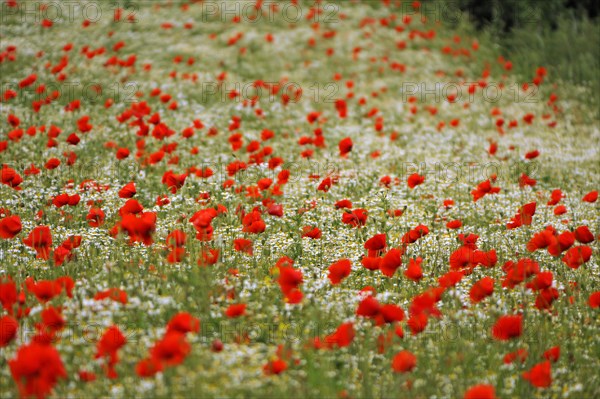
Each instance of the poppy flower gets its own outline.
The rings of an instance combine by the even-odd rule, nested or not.
[[[364,248],[367,249],[370,257],[374,257],[382,254],[385,250],[387,246],[386,239],[386,234],[376,234],[364,243]]]
[[[485,195],[490,194],[495,194],[500,192],[500,188],[498,187],[493,187],[489,179],[481,183],[471,192],[473,199],[474,203],[475,202],[484,197]]]
[[[458,220],[453,220],[446,223],[446,227],[449,229],[457,229],[461,227],[462,225],[462,221]]]
[[[530,282],[526,284],[526,287],[533,290],[540,290],[548,288],[552,285],[553,277],[553,273],[549,271],[541,272],[536,274],[535,278],[530,281]]]
[[[352,206],[352,202],[346,199],[344,199],[336,202],[334,206],[335,206],[336,209],[351,209],[353,205]]]
[[[405,316],[403,309],[396,305],[392,304],[386,304],[380,307],[380,314],[383,319],[384,323],[390,323],[399,322],[403,320]]]
[[[270,361],[263,366],[263,372],[267,375],[278,375],[285,371],[288,367],[287,363],[283,360],[279,358]]]
[[[260,210],[254,210],[243,217],[242,223],[243,225],[242,231],[248,233],[259,234],[265,231],[266,225],[261,216]]]
[[[505,341],[516,338],[520,337],[522,333],[522,315],[508,315],[506,316],[502,316],[497,320],[495,324],[492,328],[492,334],[493,338],[501,341]]]
[[[91,208],[86,216],[86,220],[87,220],[90,227],[99,227],[103,225],[104,223],[105,217],[105,213],[99,208]]]
[[[536,209],[536,203],[532,202],[524,205],[521,207],[515,217],[514,216],[507,225],[507,229],[512,229],[517,228],[523,225],[531,225],[533,217],[535,213]]]
[[[36,396],[40,399],[51,394],[54,387],[57,383],[59,379],[67,379],[67,373],[57,350],[50,345],[42,344],[35,342],[21,346],[17,351],[15,357],[7,362],[13,378],[16,383],[22,397]]]
[[[37,226],[32,230],[27,238],[23,240],[24,244],[35,250],[37,254],[37,258],[46,260],[49,259],[49,256],[52,244],[52,238],[50,228],[47,226]]]
[[[506,275],[502,282],[502,286],[505,287],[512,288],[518,285],[533,275],[538,274],[540,271],[538,263],[531,259],[527,258],[521,258],[517,263],[511,262],[507,262],[504,266],[505,272],[506,270]]]
[[[20,217],[16,215],[11,215],[13,216],[8,216],[4,218],[0,219],[0,238],[7,239],[11,239],[21,232],[22,226]]]
[[[548,360],[554,363],[558,361],[560,357],[560,346],[556,346],[547,350],[543,353],[543,357],[547,360]]]
[[[353,145],[351,138],[347,137],[340,141],[338,145],[341,157],[346,157],[349,152],[351,152]]]
[[[589,306],[593,309],[599,308],[600,306],[600,291],[596,291],[589,296],[588,302]]]
[[[60,167],[61,162],[59,159],[55,158],[51,158],[45,163],[44,168],[50,170],[56,169],[59,165]]]
[[[548,206],[552,206],[557,205],[564,196],[564,195],[560,189],[557,189],[552,191],[550,200],[547,203]]]
[[[412,229],[403,235],[402,239],[402,243],[407,244],[411,244],[415,242],[422,237],[428,234],[429,234],[429,230],[427,226],[421,224]]]
[[[409,260],[409,265],[405,271],[404,270],[404,275],[411,280],[415,281],[417,282],[421,280],[423,276],[423,274],[421,266],[422,262],[422,257],[417,257],[419,258]]]
[[[253,255],[253,245],[252,241],[242,238],[238,238],[233,241],[234,247],[235,250],[239,252],[243,252],[249,255]]]
[[[191,332],[198,332],[200,328],[200,321],[196,318],[186,312],[180,312],[173,316],[170,320],[167,325],[167,334],[174,331],[185,334]]]
[[[187,174],[175,174],[170,170],[165,172],[162,179],[162,183],[168,187],[172,194],[178,193],[177,192],[184,184],[187,178]]]
[[[302,238],[307,237],[313,239],[320,239],[322,235],[322,234],[321,230],[317,227],[305,226],[304,228],[303,226]]]
[[[295,304],[300,303],[303,296],[298,287],[303,284],[303,276],[301,271],[293,268],[292,266],[279,265],[279,277],[277,281],[280,286],[280,288],[288,303]]]
[[[412,371],[416,366],[416,358],[410,351],[404,350],[395,355],[392,361],[392,368],[394,372],[399,373],[404,373]]]
[[[325,342],[329,348],[336,347],[336,346],[340,348],[349,346],[352,342],[354,340],[355,334],[354,326],[352,322],[346,322],[348,323],[343,323],[337,328],[335,332],[325,337]]]
[[[482,384],[476,385],[470,388],[465,392],[464,399],[496,399],[495,388],[491,385]]]
[[[247,304],[232,304],[225,310],[225,315],[230,318],[236,318],[245,315],[246,305]]]
[[[117,376],[114,366],[118,363],[118,350],[122,348],[128,341],[117,326],[113,325],[106,329],[104,333],[97,343],[95,357],[100,358],[102,357],[107,359],[106,368],[107,377],[112,378],[116,378]]]
[[[586,244],[594,241],[594,236],[591,232],[587,226],[580,226],[575,229],[574,234],[576,240],[583,244]]]
[[[8,346],[12,340],[16,337],[18,328],[18,323],[11,315],[7,315],[0,318],[0,348]]]
[[[596,202],[596,201],[598,198],[598,191],[594,190],[595,191],[591,191],[585,195],[582,199],[582,201],[592,203]]]
[[[494,287],[494,280],[490,277],[485,277],[475,283],[472,287],[469,294],[470,298],[473,303],[479,303],[488,296],[492,295]]]
[[[592,252],[592,248],[588,246],[583,245],[570,248],[566,253],[562,260],[567,266],[573,269],[577,269],[583,264],[587,262],[591,258]]]
[[[150,357],[142,360],[137,363],[135,369],[136,374],[140,377],[151,377],[162,371],[164,367],[160,360],[154,357]]]
[[[9,186],[16,190],[21,190],[20,184],[24,181],[22,178],[16,171],[5,164],[3,164],[0,176],[1,183]]]
[[[93,299],[96,301],[100,301],[108,298],[116,302],[119,302],[123,304],[127,304],[128,298],[127,294],[125,291],[118,288],[110,288],[107,290],[97,292]]]
[[[350,212],[345,212],[342,216],[342,223],[350,225],[353,227],[360,227],[365,226],[368,215],[368,212],[364,209],[355,209]]]
[[[425,313],[417,313],[415,314],[411,314],[407,322],[408,325],[411,331],[412,335],[416,335],[424,331],[428,323],[428,315]]]
[[[396,248],[393,248],[386,253],[383,257],[381,261],[380,268],[382,274],[388,277],[392,277],[396,271],[402,264],[402,251]]]
[[[565,205],[559,205],[555,207],[553,211],[554,215],[559,216],[565,214],[567,211],[567,209]]]
[[[190,352],[191,348],[190,344],[187,342],[185,334],[177,331],[169,331],[165,335],[161,340],[157,341],[150,351],[151,357],[166,366],[174,366],[182,363]]]
[[[412,189],[418,185],[422,184],[425,180],[425,176],[422,176],[416,173],[414,173],[407,178],[407,183],[409,188]]]
[[[381,257],[364,257],[361,261],[361,263],[366,269],[371,270],[379,270],[380,268],[381,263],[382,259]]]
[[[136,188],[134,182],[130,182],[121,188],[121,189],[118,193],[119,197],[122,198],[131,198],[137,193]]]
[[[143,212],[138,215],[132,214],[127,214],[122,217],[121,225],[121,229],[128,233],[130,240],[130,245],[136,242],[140,242],[147,246],[151,245],[153,241],[152,235],[156,228],[156,213],[150,212]]]
[[[335,285],[339,284],[344,279],[350,275],[351,271],[351,264],[350,260],[346,259],[342,259],[334,263],[329,266],[329,273],[328,277],[332,284]]]
[[[522,377],[530,382],[531,385],[538,388],[544,388],[549,387],[552,383],[551,369],[551,365],[550,361],[544,361],[533,366],[529,371],[523,372]]]

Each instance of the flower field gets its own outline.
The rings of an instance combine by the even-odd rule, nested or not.
[[[600,398],[600,201],[600,136],[596,90],[563,81],[543,64],[525,76],[515,73],[518,62],[460,23],[450,29],[444,3],[384,1],[77,1],[73,2],[0,0],[0,167],[0,398],[24,397],[365,398]]]

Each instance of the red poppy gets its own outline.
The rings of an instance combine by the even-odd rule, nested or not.
[[[428,323],[428,315],[425,313],[418,313],[416,314],[411,314],[407,322],[408,325],[411,331],[412,335],[416,335],[424,331]]]
[[[482,384],[476,385],[470,388],[465,392],[464,399],[496,399],[495,388],[491,385]]]
[[[180,175],[175,174],[170,170],[165,172],[162,178],[162,183],[170,190],[172,194],[175,194],[184,184],[187,178],[187,174],[178,174]]]
[[[489,179],[481,183],[471,192],[473,199],[474,203],[486,195],[489,194],[495,194],[500,192],[500,188],[498,187],[492,187],[491,183]]]
[[[141,377],[151,377],[158,373],[162,371],[164,367],[160,360],[151,356],[150,358],[144,359],[140,361],[136,364],[135,370],[137,375]]]
[[[368,250],[368,257],[375,257],[381,255],[385,250],[387,246],[386,239],[386,234],[376,234],[364,243],[364,248]]]
[[[531,383],[534,387],[540,388],[544,388],[549,387],[552,383],[551,369],[551,365],[550,361],[544,361],[533,366],[529,371],[523,372],[522,376]]]
[[[566,253],[562,260],[569,267],[573,269],[577,269],[583,264],[589,261],[592,255],[592,248],[588,246],[582,245],[581,246],[571,247]]]
[[[398,249],[394,248],[388,251],[383,257],[381,261],[380,268],[382,274],[388,277],[393,277],[396,271],[402,264],[402,251]]]
[[[108,378],[116,378],[117,376],[114,366],[118,363],[118,350],[122,348],[128,341],[117,326],[113,325],[105,330],[105,332],[97,343],[95,357],[100,358],[102,357],[106,359],[106,373]]]
[[[136,242],[140,242],[147,246],[151,245],[153,241],[152,235],[156,228],[156,214],[152,212],[143,212],[138,215],[131,214],[127,214],[122,217],[121,224],[121,228],[128,233],[130,240],[130,245]]]
[[[19,186],[23,181],[22,177],[13,169],[7,165],[3,164],[0,176],[1,183],[13,188],[16,190],[22,190]]]
[[[151,357],[166,366],[174,366],[182,363],[190,352],[191,348],[190,344],[187,342],[185,334],[178,331],[171,331],[166,333],[164,337],[154,345],[150,351]]]
[[[419,258],[409,260],[409,265],[405,271],[404,270],[404,275],[408,278],[412,280],[417,282],[420,281],[423,276],[423,274],[421,266],[422,262],[422,257],[417,257]]]
[[[328,347],[334,347],[336,346],[340,348],[349,346],[352,342],[354,340],[355,334],[353,323],[349,322],[342,324],[337,328],[335,332],[325,337],[325,342]]]
[[[128,182],[118,193],[119,197],[122,198],[131,198],[137,193],[136,188],[134,182]]]
[[[263,372],[267,375],[278,375],[285,371],[288,367],[287,363],[283,360],[279,358],[270,361],[263,366]]]
[[[90,227],[99,227],[103,225],[104,223],[105,217],[105,213],[99,208],[91,208],[86,216],[86,220],[87,220]]]
[[[329,269],[329,273],[328,277],[332,284],[335,285],[339,284],[342,280],[349,276],[351,272],[351,261],[348,259],[342,259],[330,265]]]
[[[50,228],[47,226],[37,226],[32,230],[27,238],[23,240],[24,244],[35,250],[37,254],[37,258],[43,259],[45,260],[49,259],[49,256],[52,244],[52,240]]]
[[[347,137],[340,141],[338,146],[340,152],[340,156],[345,157],[346,157],[349,152],[351,152],[353,145],[351,138]]]
[[[245,315],[246,305],[247,304],[232,304],[225,310],[225,315],[230,318],[234,318],[239,317]]]
[[[429,234],[429,230],[427,226],[421,224],[412,229],[408,232],[404,234],[402,238],[402,242],[405,244],[410,244],[415,242],[422,237],[428,234]]]
[[[363,209],[355,209],[350,212],[345,212],[342,216],[342,223],[350,225],[353,227],[361,227],[366,225],[366,221],[368,216],[367,210]]]
[[[352,206],[352,202],[346,199],[342,199],[344,200],[340,200],[335,203],[335,208],[338,209],[351,209],[353,205]]]
[[[502,316],[497,320],[495,324],[492,328],[492,335],[495,339],[499,340],[504,341],[520,337],[522,333],[522,315],[508,315],[506,316]]]
[[[591,232],[587,226],[580,226],[575,229],[574,234],[575,239],[581,243],[586,244],[594,241],[594,236]]]
[[[422,184],[425,180],[425,176],[417,175],[419,174],[415,173],[411,175],[407,178],[407,183],[410,189],[413,189],[418,185]]]
[[[301,302],[303,296],[298,287],[303,283],[303,276],[301,271],[293,268],[292,266],[287,266],[279,265],[279,277],[277,281],[284,296],[287,302],[292,304],[296,304]]]
[[[8,216],[0,220],[0,238],[7,239],[15,238],[14,237],[21,232],[22,228],[21,220],[19,216],[14,215],[12,216]]]
[[[119,302],[123,304],[127,304],[128,298],[127,294],[125,291],[118,288],[110,288],[107,290],[98,292],[94,297],[94,300],[99,301],[108,298],[116,302]]]
[[[392,361],[392,368],[394,372],[400,373],[404,373],[412,371],[416,366],[416,358],[410,351],[404,350],[395,355]]]
[[[512,229],[517,228],[523,225],[531,225],[533,216],[536,210],[536,203],[532,202],[524,205],[521,207],[515,217],[514,216],[507,225],[507,229]]]
[[[322,235],[321,231],[318,227],[306,226],[304,228],[303,226],[302,238],[307,237],[313,239],[320,239]]]
[[[266,225],[262,218],[260,211],[254,210],[246,215],[245,215],[242,221],[243,226],[242,231],[248,233],[259,234],[265,231]]]
[[[589,306],[593,309],[599,308],[600,306],[600,291],[596,291],[589,296],[588,302]]]
[[[167,333],[175,331],[181,333],[185,334],[191,332],[198,332],[200,328],[200,321],[196,318],[186,312],[180,312],[173,316],[170,320],[167,325]]]
[[[233,241],[234,247],[235,250],[241,252],[247,253],[248,255],[252,255],[253,253],[253,244],[250,240],[242,238],[238,238]]]
[[[595,191],[591,191],[585,195],[582,199],[582,201],[592,203],[596,202],[596,201],[598,198],[598,191],[594,190]]]
[[[17,351],[14,359],[8,361],[8,363],[12,376],[18,387],[21,396],[24,397],[36,396],[40,399],[51,394],[54,387],[60,378],[67,378],[67,373],[57,350],[50,345],[42,344],[35,342],[22,346]]]
[[[543,353],[543,357],[547,360],[548,360],[554,363],[558,361],[560,357],[560,346],[556,346],[547,350]]]
[[[494,280],[490,277],[485,277],[473,284],[469,294],[471,301],[475,303],[478,303],[487,297],[493,294],[494,286]]]
[[[18,328],[18,322],[11,316],[7,315],[0,318],[0,348],[8,346],[12,340],[16,337]]]
[[[458,220],[453,220],[446,223],[446,227],[449,229],[457,229],[461,227],[462,225],[462,221]]]

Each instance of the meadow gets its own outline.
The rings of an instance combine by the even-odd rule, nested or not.
[[[0,398],[24,397],[275,398],[600,398],[600,204],[600,140],[597,81],[585,81],[598,63],[577,43],[579,64],[534,65],[549,54],[503,53],[489,34],[479,34],[449,2],[427,2],[371,1],[77,1],[73,2],[0,0],[0,305]],[[568,48],[569,39],[556,34],[556,42]]]

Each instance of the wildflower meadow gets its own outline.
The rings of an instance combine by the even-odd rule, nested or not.
[[[600,398],[600,201],[600,160],[599,87],[585,77],[600,73],[593,56],[577,51],[578,61],[535,64],[546,53],[512,54],[489,32],[476,30],[458,1],[170,0],[112,1],[0,0],[0,398],[468,398]],[[535,24],[549,15],[520,9],[520,15]],[[579,39],[597,43],[593,34]]]

